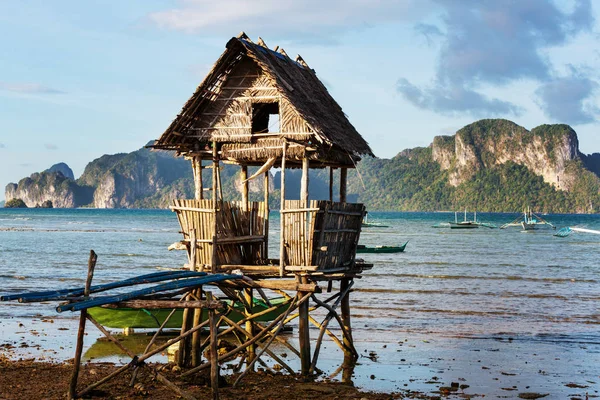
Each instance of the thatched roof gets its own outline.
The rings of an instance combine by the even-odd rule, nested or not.
[[[277,90],[279,96],[287,101],[307,127],[307,135],[296,137],[310,144],[311,148],[318,148],[317,153],[325,155],[329,154],[346,157],[352,162],[364,155],[373,155],[372,151],[367,143],[351,124],[339,105],[332,97],[311,68],[304,61],[299,55],[294,61],[282,49],[270,50],[261,39],[255,44],[243,33],[227,42],[226,49],[207,76],[184,106],[181,112],[152,147],[163,149],[176,150],[181,153],[190,153],[204,149],[206,144],[213,140],[209,134],[198,134],[198,129],[207,132],[210,121],[214,121],[209,109],[220,95],[223,96],[224,84],[235,67],[243,61],[250,60],[256,64]],[[248,147],[257,142],[254,137],[251,141],[248,136],[246,140],[217,140],[221,143],[235,143],[246,142]],[[306,137],[313,137],[317,140],[306,140]]]

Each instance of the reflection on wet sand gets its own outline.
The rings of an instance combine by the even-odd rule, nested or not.
[[[85,352],[83,356],[83,361],[91,361],[91,360],[120,363],[127,362],[128,356],[114,343],[105,337],[99,337]],[[147,346],[155,332],[150,331],[127,334],[112,334],[120,343],[120,344],[137,355],[144,354]],[[156,355],[152,360],[156,362],[175,362],[179,343],[168,347],[166,351]],[[169,340],[179,335],[179,331],[172,330],[158,336],[149,351],[159,347],[164,344]],[[225,353],[230,350],[237,342],[235,335],[226,335],[225,338],[219,341],[219,353]],[[269,348],[287,362],[294,362],[294,359],[287,360],[289,351],[282,343],[272,343]],[[281,336],[283,340],[293,343],[291,328],[288,333]],[[264,358],[268,361],[266,367],[278,370],[282,367]],[[209,336],[207,332],[203,332],[201,336],[202,341],[206,340]],[[207,350],[204,354],[207,359],[211,357]],[[231,359],[230,363],[234,361],[236,359]],[[234,367],[228,367],[230,370]]]

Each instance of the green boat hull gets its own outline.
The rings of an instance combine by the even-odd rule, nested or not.
[[[398,253],[404,251],[408,242],[407,242],[400,246],[379,246],[373,247],[359,246],[356,251],[356,253]]]
[[[91,307],[87,311],[97,322],[106,327],[113,328],[119,328],[156,329],[160,327],[172,310],[170,309],[141,309],[117,308]],[[165,328],[173,329],[177,329],[181,328],[183,319],[183,309],[177,309],[165,326]],[[237,323],[244,318],[244,308],[242,304],[236,302],[234,305],[234,310],[228,314],[228,318]],[[263,322],[273,320],[286,310],[288,306],[283,306],[254,319]],[[254,299],[253,306],[253,312],[257,313],[270,308],[262,299]],[[282,296],[281,298],[270,299],[271,304],[274,306],[280,305],[286,301]],[[208,316],[207,310],[203,310],[202,315],[202,321],[206,320]]]

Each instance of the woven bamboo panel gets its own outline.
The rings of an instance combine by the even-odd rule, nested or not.
[[[249,202],[248,211],[244,211],[242,202],[219,202],[216,214],[213,210],[213,200],[178,199],[174,201],[173,209],[177,214],[184,238],[187,242],[190,262],[194,262],[194,269],[210,271],[212,263],[213,245],[212,241],[215,234],[215,214],[217,219],[217,230],[216,235],[217,247],[215,265],[230,264],[256,265],[261,263],[266,258],[267,241],[266,232],[266,208],[264,202]],[[192,239],[195,235],[195,249],[192,249]],[[232,240],[236,243],[225,243]],[[195,254],[194,260],[191,258]]]
[[[314,227],[313,238],[313,265],[317,265],[319,270],[323,270],[343,268],[351,268],[354,263],[356,252],[361,230],[362,222],[365,212],[364,204],[321,201],[319,207],[322,211],[320,212]]]
[[[286,200],[283,214],[284,228],[283,236],[285,253],[284,258],[285,265],[300,266],[317,266],[319,270],[349,268],[353,266],[361,230],[362,220],[366,209],[362,204],[321,201],[310,201],[308,208],[303,208],[300,200]]]
[[[284,240],[285,258],[285,265],[302,266],[308,266],[312,265],[312,255],[314,223],[317,215],[317,211],[300,211],[296,212],[285,212],[281,215],[284,221],[284,237],[281,239]],[[304,209],[300,200],[285,200],[285,210],[300,210]],[[318,201],[310,201],[308,209],[313,209],[318,207]]]

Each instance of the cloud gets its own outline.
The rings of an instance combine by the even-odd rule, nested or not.
[[[264,0],[258,1],[236,0],[219,1],[209,0],[180,0],[178,7],[149,14],[148,19],[159,27],[191,33],[207,33],[221,35],[237,34],[240,26],[248,32],[258,32],[266,38],[275,36],[297,42],[304,41],[335,42],[335,36],[347,31],[359,29],[387,21],[413,21],[420,16],[430,13],[431,0],[379,0],[375,2],[368,0],[305,0],[301,1],[291,0]]]
[[[504,1],[465,1],[439,0],[446,10],[444,20],[448,33],[440,55],[437,74],[440,81],[450,81],[456,83],[479,81],[498,83],[506,83],[510,80],[524,78],[544,79],[549,76],[551,67],[543,52],[546,47],[563,45],[576,33],[592,30],[593,22],[590,0],[578,0],[571,13],[562,12],[552,0],[525,0],[513,2],[508,7]]]
[[[513,114],[518,116],[522,114],[523,110],[519,107],[509,102],[489,98],[475,91],[467,89],[462,86],[458,85],[444,87],[438,86],[422,89],[410,83],[407,79],[402,78],[398,80],[396,89],[407,101],[420,108],[431,110],[438,113],[446,115],[468,114],[474,117],[483,117],[487,116]]]
[[[65,92],[35,83],[14,83],[4,82],[0,81],[0,91],[5,91],[17,93],[28,94],[64,94]]]
[[[429,47],[433,44],[434,37],[443,37],[444,35],[442,31],[435,25],[422,23],[417,23],[414,27],[415,32],[424,37]]]
[[[505,85],[517,80],[530,79],[549,83],[553,78],[553,67],[545,54],[547,48],[566,44],[574,35],[584,31],[591,31],[594,23],[590,0],[575,0],[570,11],[562,11],[552,0],[524,0],[513,2],[508,7],[504,1],[448,0],[436,0],[444,10],[442,18],[445,34],[438,57],[434,82],[431,88],[418,88],[404,79],[398,81],[397,90],[405,99],[419,107],[443,113],[485,114],[486,112],[518,115],[522,110],[516,106],[500,99],[487,98],[481,92],[484,85]],[[414,30],[429,37],[443,30],[417,23]]]
[[[49,143],[45,143],[44,146],[47,150],[57,150],[58,148],[58,146],[54,144]]]
[[[538,88],[535,93],[537,97],[537,103],[546,115],[562,123],[573,124],[584,124],[597,121],[600,114],[600,109],[592,103],[592,97],[596,92],[600,85],[588,77],[579,74],[575,71],[571,71],[571,75],[557,78],[545,83]]]

